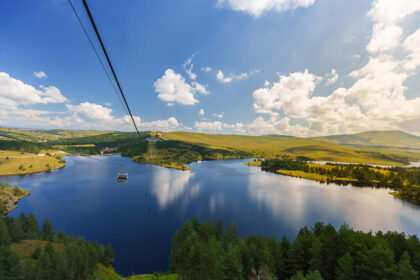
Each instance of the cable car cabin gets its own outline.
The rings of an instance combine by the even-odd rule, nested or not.
[[[128,173],[126,173],[122,172],[122,164],[121,167],[119,174],[118,172],[117,181],[120,182],[124,182],[128,180]]]
[[[128,173],[119,172],[118,176],[117,177],[117,181],[120,182],[124,182],[128,180]]]

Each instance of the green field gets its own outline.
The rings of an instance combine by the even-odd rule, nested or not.
[[[295,157],[300,156],[311,160],[343,162],[372,164],[391,165],[403,165],[411,161],[416,161],[420,159],[420,151],[410,150],[390,149],[380,148],[382,149],[355,147],[324,142],[309,138],[287,137],[257,136],[230,135],[220,134],[211,134],[180,132],[172,132],[170,133],[162,133],[162,137],[167,139],[180,141],[213,149],[221,149],[231,151],[241,151],[249,154],[254,157],[271,158],[284,154]]]
[[[315,137],[311,139],[320,141],[344,145],[350,145],[364,147],[382,147],[389,148],[412,149],[420,149],[420,137],[413,135],[400,131],[369,131],[356,134],[340,135],[320,137]]]

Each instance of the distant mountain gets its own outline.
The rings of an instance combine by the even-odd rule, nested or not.
[[[337,144],[355,146],[361,147],[382,148],[418,149],[420,149],[420,137],[400,131],[369,131],[360,133],[320,137],[313,137],[312,139],[320,141],[332,143]]]

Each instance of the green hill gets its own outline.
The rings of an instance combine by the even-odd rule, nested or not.
[[[217,134],[212,134],[181,132],[172,132],[168,133],[162,133],[162,137],[169,140],[181,141],[189,144],[201,146],[211,149],[221,149],[245,152],[255,157],[259,157],[272,158],[282,154],[286,154],[294,157],[299,156],[314,160],[363,163],[374,164],[382,164],[386,165],[403,164],[409,161],[415,161],[419,159],[420,155],[419,151],[384,148],[376,148],[354,147],[346,145],[342,145],[329,141],[322,141],[312,138],[284,137],[260,136],[252,136]]]
[[[355,134],[337,135],[333,136],[317,137],[311,138],[314,140],[332,143],[336,144],[356,146],[361,147],[384,148],[414,149],[420,149],[420,137],[413,135],[400,131],[368,131],[364,132]]]

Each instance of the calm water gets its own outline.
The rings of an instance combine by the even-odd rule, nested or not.
[[[19,208],[8,214],[16,217],[22,212],[32,212],[41,220],[47,218],[52,221],[56,229],[62,228],[66,231],[105,244],[109,242],[115,250],[117,271],[123,274],[144,273],[167,269],[171,235],[188,217],[214,221],[221,217],[226,225],[235,220],[241,235],[260,233],[280,238],[284,234],[293,238],[301,227],[321,221],[338,226],[345,222],[359,230],[394,230],[420,235],[420,207],[404,202],[387,194],[387,190],[322,184],[311,181],[263,172],[258,167],[249,167],[243,164],[247,160],[225,160],[193,163],[189,166],[195,171],[180,171],[135,163],[128,158],[110,156],[101,158],[104,162],[67,156],[67,167],[53,172],[17,177],[1,178],[1,181],[17,184],[31,191],[31,195],[20,201]],[[119,164],[123,164],[129,175],[129,181],[123,184],[115,182]]]

